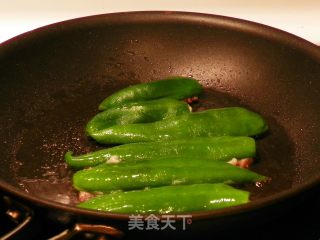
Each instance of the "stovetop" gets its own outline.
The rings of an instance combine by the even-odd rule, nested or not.
[[[229,230],[208,237],[208,239],[212,239],[231,240],[244,238],[247,240],[254,240],[258,239],[262,240],[287,239],[316,240],[320,240],[320,192],[318,191],[313,197],[304,199],[301,204],[294,208],[287,214],[276,216],[272,219],[268,219],[265,223],[255,223],[256,227],[251,227],[251,223],[248,223],[248,228],[238,229],[231,225]],[[32,224],[26,232],[28,234],[34,235],[33,239],[40,240],[52,237],[65,230],[66,227],[49,221],[48,219],[42,219],[42,220]],[[0,238],[6,233],[16,227],[18,223],[12,220],[5,205],[6,204],[0,204]],[[88,233],[86,234],[77,235],[70,239],[89,239],[102,240],[107,238],[101,235],[97,235]],[[16,238],[9,238],[12,239],[25,239],[25,234]],[[125,239],[131,239],[129,234]]]

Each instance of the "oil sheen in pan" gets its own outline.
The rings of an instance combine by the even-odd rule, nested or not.
[[[97,144],[85,136],[84,129],[86,123],[93,115],[97,113],[97,107],[103,98],[116,90],[124,87],[118,84],[116,88],[111,89],[107,87],[89,88],[84,89],[80,84],[79,88],[75,87],[70,95],[68,89],[53,93],[52,97],[58,102],[50,109],[45,110],[45,113],[38,117],[36,126],[32,124],[25,124],[15,146],[14,155],[15,160],[11,168],[15,176],[15,184],[31,194],[41,197],[67,204],[77,204],[77,193],[72,187],[71,178],[73,171],[67,167],[63,160],[64,153],[68,150],[73,150],[75,154],[79,154],[105,147]],[[251,169],[272,178],[272,181],[261,186],[256,186],[252,184],[241,187],[250,191],[252,200],[259,199],[291,187],[295,173],[292,157],[293,150],[290,141],[283,128],[273,119],[266,117],[270,127],[270,131],[262,138],[257,140],[257,147],[258,155]],[[226,93],[222,93],[214,90],[206,89],[200,98],[199,102],[193,105],[193,111],[199,111],[210,108],[234,106],[242,106],[250,108],[243,103],[238,99],[233,97]],[[30,160],[27,164],[22,164],[24,158]],[[30,161],[36,157],[38,161]],[[286,153],[284,158],[280,153]],[[260,109],[251,109],[258,112]],[[55,124],[48,125],[47,122]]]

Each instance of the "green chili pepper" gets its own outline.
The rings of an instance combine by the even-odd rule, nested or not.
[[[252,136],[260,134],[266,131],[268,128],[266,121],[258,114],[244,108],[234,107],[230,108],[213,109],[200,112],[191,113],[178,116],[165,120],[149,123],[119,125],[108,128],[92,133],[91,135],[98,143],[123,143],[142,142],[178,139],[188,139],[196,137],[210,137],[226,135],[235,136]]]
[[[266,177],[245,169],[234,166],[225,162],[213,161],[197,157],[198,158],[168,158],[155,161],[153,160],[141,161],[138,163],[129,163],[113,165],[114,164],[102,164],[97,167],[76,172],[73,177],[73,184],[76,189],[92,192],[95,191],[107,192],[115,190],[127,190],[142,189],[146,187],[156,187],[174,185],[185,185],[205,183],[237,183],[258,182],[266,179]]]
[[[100,105],[99,108],[100,110],[104,110],[118,106],[122,105],[125,103],[132,102],[143,101],[161,98],[166,97],[177,99],[182,99],[190,97],[199,95],[201,93],[202,89],[201,85],[194,79],[183,77],[174,77],[168,79],[134,85],[123,89],[106,98]]]
[[[200,184],[177,186],[169,186],[124,192],[114,192],[110,194],[99,196],[79,204],[78,206],[84,208],[111,212],[132,214],[139,213],[157,213],[161,214],[170,213],[188,212],[206,210],[211,210],[234,206],[246,203],[249,201],[249,192],[236,189],[230,186],[220,183],[218,184]]]
[[[151,142],[127,144],[88,153],[84,155],[76,156],[72,156],[72,152],[66,152],[65,159],[70,166],[78,168],[92,166],[109,161],[139,161],[145,159],[155,159],[173,157],[196,157],[200,156],[203,158],[215,160],[227,161],[233,158],[239,158],[237,159],[254,157],[256,149],[254,139],[247,137],[237,137],[224,136],[220,137],[197,138],[191,139]]]
[[[169,98],[163,98],[159,99],[146,101],[130,103],[126,103],[120,106],[112,108],[98,114],[90,120],[86,127],[86,131],[88,135],[92,134],[96,131],[108,128],[114,125],[122,125],[132,123],[145,123],[158,121],[163,119],[167,119],[171,117],[176,116],[190,112],[190,108],[188,104],[184,102]]]

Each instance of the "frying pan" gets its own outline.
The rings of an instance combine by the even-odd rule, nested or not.
[[[94,211],[76,208],[76,192],[72,189],[70,179],[72,172],[64,163],[63,156],[67,150],[73,150],[76,155],[104,147],[95,143],[84,135],[84,125],[97,111],[98,104],[108,95],[126,86],[140,82],[146,82],[177,75],[188,76],[198,79],[205,89],[200,102],[195,109],[229,106],[243,106],[258,112],[266,118],[271,130],[262,138],[257,140],[258,156],[253,170],[273,178],[271,182],[262,186],[244,186],[253,193],[251,203],[221,210],[192,213],[192,224],[187,231],[198,234],[215,226],[226,226],[231,223],[251,222],[255,219],[264,219],[271,214],[288,208],[293,200],[305,195],[311,190],[318,189],[320,181],[319,165],[320,161],[320,116],[319,112],[320,88],[320,51],[318,47],[304,40],[285,32],[251,22],[219,16],[192,13],[172,12],[129,12],[87,17],[55,24],[21,35],[2,44],[0,50],[0,110],[0,154],[1,158],[0,179],[0,189],[6,195],[32,208],[35,215],[42,214],[56,221],[68,224],[75,222],[95,223],[106,225],[108,234],[127,232],[129,215]]]

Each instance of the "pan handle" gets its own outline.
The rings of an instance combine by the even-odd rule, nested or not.
[[[77,234],[82,232],[85,233],[91,233],[100,234],[113,237],[115,238],[119,238],[119,239],[124,237],[124,233],[120,230],[111,226],[103,225],[85,224],[77,223],[71,229],[67,229],[55,236],[47,240],[67,240],[71,238]]]

